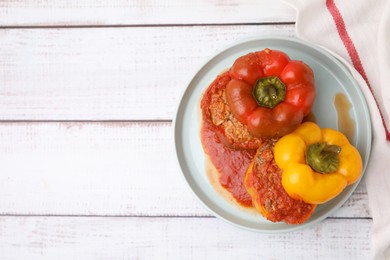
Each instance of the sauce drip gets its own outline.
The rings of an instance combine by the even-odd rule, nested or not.
[[[337,93],[335,96],[334,101],[334,105],[337,113],[338,125],[338,130],[344,134],[348,139],[351,143],[353,143],[355,134],[356,123],[350,115],[350,110],[352,109],[352,105],[346,96],[342,93]]]

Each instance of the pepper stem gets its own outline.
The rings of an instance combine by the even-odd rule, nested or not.
[[[285,99],[286,89],[285,85],[282,82],[278,77],[274,76],[271,77],[261,78],[257,80],[253,89],[253,95],[258,105],[265,107],[272,108],[274,107]]]
[[[321,173],[328,173],[333,172],[337,170],[339,165],[339,154],[341,151],[341,147],[336,145],[329,145],[325,143],[317,143],[309,145],[309,146],[306,152],[306,161],[311,167],[314,171]]]

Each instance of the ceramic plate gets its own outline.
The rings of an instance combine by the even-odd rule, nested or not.
[[[198,199],[215,215],[234,225],[251,230],[270,233],[296,230],[319,222],[328,216],[348,199],[357,186],[359,182],[346,188],[340,195],[327,203],[318,206],[309,220],[303,224],[297,225],[290,225],[282,223],[274,223],[267,220],[259,214],[254,214],[240,209],[220,195],[209,182],[205,169],[205,158],[200,139],[199,105],[203,93],[216,76],[231,66],[237,58],[250,52],[259,51],[267,48],[280,50],[285,52],[293,59],[302,60],[312,68],[315,74],[317,97],[313,110],[318,124],[322,127],[330,127],[338,130],[337,115],[333,102],[336,93],[343,93],[353,105],[349,115],[356,122],[356,129],[353,143],[359,151],[363,159],[364,169],[367,164],[370,153],[372,136],[370,119],[367,105],[358,85],[345,67],[333,56],[319,48],[296,39],[279,37],[266,38],[262,37],[251,39],[237,43],[221,51],[207,61],[193,76],[183,94],[178,107],[174,122],[174,133],[175,151],[181,171],[190,188]]]

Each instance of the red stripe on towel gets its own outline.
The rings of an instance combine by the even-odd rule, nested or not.
[[[365,81],[369,88],[371,93],[373,96],[379,111],[383,125],[385,130],[386,136],[387,141],[390,141],[390,133],[389,129],[388,129],[381,110],[377,101],[370,83],[367,76],[356,48],[348,33],[342,16],[334,1],[335,0],[326,0],[326,5],[328,10],[332,16],[336,26],[337,30],[342,41],[352,61],[352,63],[355,68],[361,75]]]

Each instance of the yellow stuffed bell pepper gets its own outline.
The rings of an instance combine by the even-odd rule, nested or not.
[[[306,122],[293,132],[283,137],[275,144],[274,151],[274,157],[277,164],[283,171],[282,176],[282,184],[287,193],[294,199],[302,200],[311,204],[318,204],[327,202],[342,192],[345,187],[357,181],[360,177],[362,173],[362,159],[357,149],[349,143],[348,139],[341,133],[335,130],[328,128],[322,129],[314,123],[310,122]]]

